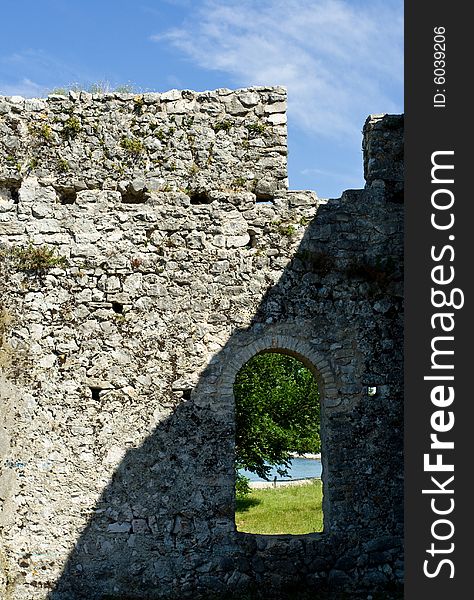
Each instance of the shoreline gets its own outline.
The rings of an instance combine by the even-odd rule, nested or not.
[[[314,477],[312,478],[300,479],[292,481],[262,481],[250,482],[248,486],[252,489],[266,489],[271,488],[286,487],[308,485],[312,483],[316,480],[321,479],[320,477]]]
[[[321,453],[316,453],[318,454],[312,453],[308,453],[300,454],[293,452],[290,454],[292,458],[299,458],[316,459],[320,460],[321,458]]]
[[[308,478],[294,479],[282,479],[266,481],[262,480],[256,481],[249,481],[249,487],[252,489],[260,489],[304,485],[308,484],[317,479],[321,479],[321,477],[306,477]],[[295,452],[290,453],[292,458],[301,458],[315,460],[321,460],[321,453],[309,453],[299,454]]]

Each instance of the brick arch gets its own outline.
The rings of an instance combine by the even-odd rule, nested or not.
[[[319,386],[321,399],[334,399],[338,396],[338,392],[334,375],[327,359],[309,343],[303,340],[286,335],[265,335],[257,337],[241,348],[229,359],[222,376],[219,388],[222,396],[233,398],[233,387],[236,376],[245,363],[249,361],[254,355],[271,352],[277,352],[295,357],[311,370]]]
[[[331,507],[330,492],[328,484],[329,476],[329,466],[326,449],[328,444],[327,419],[328,410],[336,406],[340,400],[335,377],[328,361],[324,355],[308,342],[300,338],[282,334],[256,335],[244,345],[229,358],[218,386],[219,402],[225,403],[234,415],[235,405],[233,388],[236,376],[242,367],[255,355],[272,352],[290,355],[299,360],[312,372],[318,384],[321,409],[321,444],[322,450],[321,457],[323,469],[321,478],[323,483],[323,511],[324,527],[323,532],[327,533],[331,528]]]

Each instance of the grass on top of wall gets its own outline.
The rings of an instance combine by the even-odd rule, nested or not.
[[[262,489],[252,489],[251,493],[243,498],[237,498],[235,515],[237,530],[243,532],[261,534],[302,534],[322,531],[323,527],[322,498],[322,481],[318,479],[310,484],[298,486],[292,486]]]

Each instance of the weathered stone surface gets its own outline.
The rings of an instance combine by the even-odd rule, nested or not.
[[[0,146],[0,181],[22,181],[27,174],[37,176],[44,194],[46,182],[54,181],[57,191],[102,188],[114,189],[118,180],[135,194],[145,189],[156,191],[195,189],[253,189],[262,178],[271,179],[275,189],[285,190],[286,162],[278,148],[286,147],[286,91],[282,88],[255,87],[235,93],[175,91],[159,94],[110,94],[106,95],[72,94],[68,97],[52,96],[45,100],[24,101],[14,97],[1,99]],[[268,158],[275,162],[271,172],[265,162]],[[34,193],[34,188],[29,192],[24,187],[23,194]]]
[[[404,175],[404,140],[403,115],[372,115],[367,119],[364,129],[363,147],[364,151],[364,176],[369,187],[380,188],[384,189],[386,196],[393,200],[402,200]]]
[[[392,185],[399,163],[390,172],[380,169],[364,190],[352,190],[336,200],[322,201],[312,192],[286,190],[286,131],[283,124],[285,93],[281,87],[199,93],[173,90],[162,95],[74,94],[35,101],[0,98],[0,397],[0,587],[0,595],[18,600],[67,600],[105,597],[196,598],[256,589],[269,599],[284,597],[284,590],[335,590],[356,595],[362,590],[383,591],[402,579],[402,486],[398,473],[402,444],[402,207]],[[234,531],[233,384],[237,372],[254,354],[267,350],[288,352],[305,360],[321,383],[325,532],[303,536],[254,536]],[[393,116],[367,121],[363,143],[388,165],[399,151],[401,119]],[[67,261],[28,270],[17,257],[30,243],[39,251]],[[377,387],[376,396],[368,396],[368,387]]]

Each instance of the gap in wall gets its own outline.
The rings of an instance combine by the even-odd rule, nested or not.
[[[64,205],[68,205],[73,204],[76,202],[77,198],[77,192],[74,190],[63,190],[59,192],[59,199],[61,204]]]
[[[297,535],[323,531],[320,422],[321,415],[318,385],[311,370],[293,356],[274,351],[258,354],[245,363],[236,376],[234,387],[236,422],[235,450],[236,454],[236,528],[240,532],[269,535],[292,534]]]

